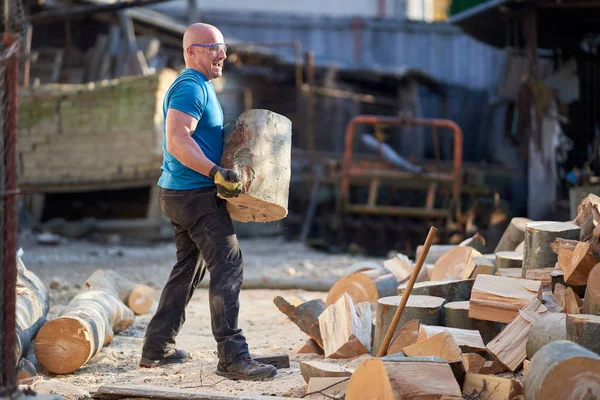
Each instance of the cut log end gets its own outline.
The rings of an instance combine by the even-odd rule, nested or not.
[[[137,315],[142,315],[147,313],[151,310],[155,294],[154,289],[146,285],[138,285],[133,288],[127,299],[127,306]]]
[[[264,200],[245,194],[240,194],[237,198],[227,198],[227,208],[232,219],[241,222],[269,222],[281,220],[286,217],[288,212],[287,209],[277,204]]]

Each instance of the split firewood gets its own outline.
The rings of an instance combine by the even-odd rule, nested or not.
[[[533,325],[539,318],[540,314],[548,311],[537,298],[533,298],[514,318],[491,342],[487,344],[488,353],[496,360],[512,372],[515,372],[522,364],[526,357],[526,348],[529,334]]]
[[[514,251],[522,254],[523,252],[524,254],[524,246],[525,242],[524,241],[522,242],[516,247]]]
[[[566,320],[566,314],[558,313],[547,313],[540,316],[532,325],[527,342],[526,348],[527,358],[531,359],[539,349],[548,343],[554,341],[567,339]]]
[[[520,243],[524,242],[525,231],[525,227],[527,223],[531,222],[531,220],[526,218],[512,218],[510,223],[497,245],[494,253],[505,251],[514,251]]]
[[[477,395],[478,399],[497,400],[513,400],[522,393],[522,385],[513,379],[475,373],[467,373],[465,379],[462,392],[467,395]]]
[[[556,270],[555,268],[542,268],[538,269],[531,269],[526,272],[526,279],[535,280],[541,281],[543,287],[551,287],[552,283],[552,272]]]
[[[49,305],[49,297],[47,289],[38,277],[32,272],[26,268],[21,258],[17,256],[16,260],[17,268],[16,298],[15,311],[16,337],[16,355],[15,360],[18,365],[20,358],[25,357],[30,351],[32,345],[32,341],[46,321]]]
[[[408,281],[411,276],[414,266],[414,262],[406,256],[402,254],[397,254],[396,256],[383,262],[384,267],[394,274],[399,284],[403,283]],[[420,282],[429,280],[427,272],[427,268],[422,268],[419,273],[416,282]]]
[[[571,341],[554,341],[541,348],[531,360],[527,373],[524,377],[524,392],[526,400],[577,400],[597,398],[600,391],[600,356],[593,352]]]
[[[445,301],[443,298],[430,296],[411,295],[408,299],[407,303],[394,335],[398,332],[400,328],[410,320],[417,319],[422,323],[430,325],[438,325],[441,321],[441,315],[442,307]],[[396,310],[400,304],[401,296],[390,296],[378,300],[377,303],[372,350],[373,355],[377,354],[395,314]]]
[[[349,382],[349,377],[314,377],[309,379],[307,390],[306,389],[307,394],[301,397],[309,399],[320,399],[341,398],[345,395]]]
[[[402,349],[415,343],[418,341],[418,337],[420,325],[419,319],[414,319],[416,320],[411,320],[402,326],[392,339],[388,348],[386,355],[390,355],[395,354],[402,352]]]
[[[577,315],[568,315],[566,318],[566,339],[574,342],[590,350],[600,354],[600,316],[594,315],[579,314]]]
[[[522,276],[522,269],[520,268],[499,268],[497,271],[496,275],[499,276],[514,278],[521,278]]]
[[[462,351],[469,352],[484,352],[486,349],[485,345],[479,331],[445,327],[446,326],[433,326],[421,324],[418,336],[418,341],[420,342],[432,337],[442,332],[448,332]]]
[[[371,303],[375,302],[380,298],[395,295],[398,286],[398,282],[395,276],[388,270],[384,268],[379,268],[355,272],[342,278],[335,283],[329,291],[325,302],[328,306],[334,303],[345,293],[349,295],[355,304],[366,302]]]
[[[584,241],[590,241],[593,237],[593,232],[600,222],[600,197],[593,194],[590,194],[580,202],[577,211],[577,215],[573,222],[580,227],[581,231],[580,232],[579,240]]]
[[[284,116],[267,110],[253,109],[245,112],[224,128],[224,137],[223,152],[220,166],[236,171],[242,182],[244,189],[243,193],[236,197],[227,199],[227,208],[233,220],[244,222],[266,222],[280,220],[287,215],[289,187],[291,174],[291,158],[292,124],[290,120]]]
[[[440,281],[420,282],[415,284],[411,293],[411,295],[421,295],[439,297],[446,299],[449,302],[469,300],[475,279],[469,279],[467,280],[458,280]],[[400,296],[405,292],[407,284],[400,284],[396,293]]]
[[[444,304],[444,325],[448,327],[470,330],[475,330],[479,332],[484,343],[487,343],[495,337],[499,332],[497,325],[493,322],[471,318],[469,318],[469,301],[460,301],[458,302],[452,302]]]
[[[346,394],[345,400],[378,399],[433,399],[456,400],[462,399],[460,388],[448,364],[442,361],[423,361],[410,358],[398,358],[393,361],[385,361],[375,358],[363,361],[352,375]]]
[[[273,300],[278,309],[282,312],[304,332],[320,346],[323,347],[323,345],[318,318],[327,307],[322,299],[316,299],[303,303],[298,306],[293,306],[280,296],[276,296]]]
[[[335,364],[316,361],[300,361],[300,370],[305,382],[308,383],[311,378],[320,377],[324,378],[331,377],[348,377],[352,375],[355,369],[348,368]]]
[[[569,256],[561,257],[562,253],[569,252],[559,247],[558,267],[564,271],[564,281],[569,284],[576,285],[586,285],[589,274],[594,266],[600,262],[600,244],[585,242],[578,242],[572,252],[570,252]]]
[[[298,354],[315,354],[324,355],[324,352],[321,346],[311,338],[309,338],[306,342],[306,343],[296,350],[297,355]]]
[[[592,234],[592,238],[589,240],[594,243],[599,243],[600,241],[600,230],[599,226],[596,226],[593,231]]]
[[[155,292],[151,287],[141,284],[137,284],[128,279],[114,270],[106,270],[98,269],[85,281],[85,287],[91,290],[97,289],[102,290],[111,290],[137,315],[143,315],[150,311],[154,302]]]
[[[472,292],[469,307],[469,317],[477,319],[506,323],[510,322],[518,313],[520,309],[527,305],[534,298],[541,299],[541,282],[537,281],[488,275],[479,275],[476,279]]]
[[[430,272],[429,277],[431,281],[456,280],[462,278],[463,270],[466,268],[469,258],[473,256],[480,257],[483,255],[478,251],[469,246],[458,246],[452,249],[451,249],[441,256],[436,262],[432,271]]]
[[[480,355],[476,353],[463,353],[462,356],[465,367],[466,372],[475,373],[479,373],[483,367],[486,360]]]
[[[496,270],[495,264],[491,262],[488,258],[481,256],[474,256],[474,252],[471,252],[465,268],[462,274],[462,279],[474,279],[477,275],[482,274],[488,274],[492,275],[495,274]]]
[[[530,363],[530,361],[526,359],[523,363],[523,367],[522,374],[525,375],[529,367]]]
[[[501,364],[497,362],[492,360],[487,360],[489,361],[485,361],[479,373],[488,375],[492,375],[502,373],[508,370],[507,369],[507,368]]]
[[[585,295],[587,285],[572,285],[564,282],[564,271],[556,268],[551,272],[552,286],[552,290],[554,291],[556,285],[558,284],[562,285],[566,287],[571,287],[575,293],[580,297],[584,297]]]
[[[589,275],[587,284],[587,288],[585,294],[583,306],[583,313],[585,314],[600,315],[600,264],[597,264],[592,270]]]
[[[498,269],[503,268],[501,269],[508,268],[522,268],[523,260],[523,253],[514,251],[503,251],[496,253],[496,264],[495,264]]]
[[[370,353],[371,347],[372,313],[369,303],[360,303],[355,306],[351,298],[348,294],[344,294],[337,302],[326,308],[318,318],[325,356],[331,358],[351,358],[363,354]]]
[[[479,233],[476,233],[475,235],[471,237],[466,239],[459,243],[459,246],[465,247],[466,246],[470,247],[476,250],[481,253],[485,253],[487,251],[486,242],[485,238]]]
[[[566,222],[538,222],[526,224],[525,243],[523,258],[522,276],[525,277],[527,269],[544,268],[553,268],[558,260],[557,256],[552,249],[551,245],[557,238],[570,239],[575,239],[579,238],[580,229],[577,225]]]
[[[112,341],[113,334],[127,328],[133,324],[135,314],[118,298],[118,292],[110,289],[111,285],[107,283],[103,285],[98,285],[99,289],[89,289],[85,288],[71,300],[67,306],[62,310],[57,318],[45,324],[38,332],[35,342],[35,355],[40,364],[50,372],[58,374],[63,374],[75,371],[86,363]]]
[[[556,284],[554,288],[553,296],[556,302],[559,306],[563,307],[565,313],[570,314],[580,314],[580,309],[583,305],[582,300],[576,295],[571,287],[566,287],[560,284]]]

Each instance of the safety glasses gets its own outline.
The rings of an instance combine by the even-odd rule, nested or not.
[[[205,49],[205,51],[211,54],[216,55],[220,53],[220,51],[227,52],[228,44],[226,43],[215,43],[211,44],[193,44],[190,46],[196,47],[200,47]]]

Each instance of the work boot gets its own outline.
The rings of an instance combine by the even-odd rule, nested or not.
[[[247,380],[261,380],[275,377],[277,374],[277,370],[274,366],[265,364],[255,361],[252,358],[248,357],[242,360],[232,363],[227,366],[221,361],[218,362],[216,374],[225,377],[232,379]]]
[[[149,358],[142,356],[139,363],[140,367],[149,368],[159,367],[164,365],[180,363],[184,363],[190,360],[190,354],[184,350],[175,350],[175,352],[168,356],[156,359]]]

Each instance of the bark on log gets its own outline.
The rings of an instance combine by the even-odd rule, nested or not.
[[[578,314],[576,315],[568,315],[566,319],[566,339],[574,342],[590,350],[600,354],[600,316],[594,315]]]
[[[459,301],[444,304],[444,318],[446,327],[456,328],[470,330],[478,330],[484,343],[486,344],[494,338],[499,332],[497,324],[491,321],[479,320],[480,319],[469,318],[469,301]]]
[[[421,282],[414,285],[410,296],[417,295],[431,296],[444,298],[446,301],[451,302],[469,300],[471,296],[471,292],[475,281],[475,279],[470,279],[466,280],[437,281],[433,282]],[[403,284],[398,287],[397,294],[400,296],[406,291],[406,284]]]
[[[340,365],[311,360],[309,361],[300,361],[300,367],[301,375],[307,384],[311,378],[316,377],[350,377],[355,370],[351,368],[346,368]]]
[[[600,264],[597,264],[592,270],[589,275],[587,284],[587,288],[585,294],[583,306],[583,314],[600,315]]]
[[[556,238],[571,239],[575,239],[579,238],[580,228],[576,225],[571,223],[555,222],[544,222],[540,223],[529,223],[526,227],[523,260],[522,276],[525,277],[527,269],[542,268],[553,268],[558,260],[557,256],[553,251],[551,246]]]
[[[394,336],[409,320],[418,319],[421,324],[434,325],[439,325],[441,321],[442,304],[446,301],[442,298],[430,296],[410,295],[401,318],[395,331]],[[377,303],[372,352],[373,356],[377,354],[401,300],[401,296],[392,296],[379,299]]]
[[[526,400],[571,400],[594,399],[600,395],[600,356],[575,343],[568,341],[556,341],[548,344],[539,350],[531,361],[527,373],[524,377],[524,392]]]
[[[135,283],[117,272],[113,270],[106,270],[98,269],[87,279],[84,285],[89,289],[110,290],[118,295],[121,300],[126,305],[137,315],[143,315],[150,311],[155,297],[155,291],[150,286]]]
[[[118,297],[118,291],[108,282],[100,286],[104,289],[95,289],[89,290],[85,288],[71,300],[67,306],[62,310],[57,318],[45,324],[39,331],[35,341],[35,354],[40,364],[52,373],[63,374],[75,371],[100,352],[102,348],[112,340],[113,334],[131,326],[134,320],[134,313]]]
[[[17,272],[15,322],[16,324],[16,355],[15,359],[18,365],[20,358],[26,356],[30,351],[31,341],[33,340],[40,329],[45,324],[49,306],[48,290],[37,276],[26,268],[20,257],[17,257]]]
[[[525,227],[527,223],[531,222],[531,220],[526,218],[516,218],[512,218],[512,219],[509,225],[498,243],[494,253],[505,251],[514,251],[520,243],[524,241],[525,231]]]
[[[496,254],[496,265],[498,269],[503,268],[522,268],[523,260],[523,253],[514,251],[502,251],[497,253]]]
[[[323,343],[320,330],[318,318],[327,307],[322,299],[317,299],[306,302],[298,306],[293,306],[280,296],[276,296],[273,300],[278,309],[282,312],[304,332],[320,346],[323,347]]]
[[[398,285],[397,279],[390,271],[384,268],[356,272],[341,278],[331,288],[328,293],[325,303],[328,305],[334,304],[344,293],[348,293],[355,304],[366,302],[371,303],[375,302],[380,298],[395,295]]]
[[[430,272],[429,277],[431,281],[453,280],[462,279],[463,271],[466,267],[470,257],[475,256],[479,257],[483,255],[473,248],[466,246],[458,246],[452,249],[451,249],[441,256],[435,263],[433,270]]]
[[[550,342],[558,340],[567,340],[566,314],[560,313],[547,313],[539,317],[530,330],[526,348],[527,358],[531,360],[537,351]]]
[[[444,362],[426,361],[415,361],[410,358],[398,358],[393,361],[383,361],[379,359],[370,359],[363,362],[352,375],[346,394],[346,400],[378,399],[432,399],[457,400],[462,399],[461,391],[448,364]]]
[[[255,109],[245,112],[225,128],[225,136],[221,166],[236,171],[241,178],[243,184],[244,192],[235,198],[227,199],[227,207],[233,220],[243,222],[266,222],[280,220],[287,215],[289,187],[291,172],[291,135],[292,125],[290,119],[267,110]]]
[[[576,217],[573,222],[581,228],[580,233],[579,240],[584,241],[588,241],[593,238],[593,232],[600,222],[600,197],[593,194],[590,194],[580,202],[577,210],[578,212]]]

